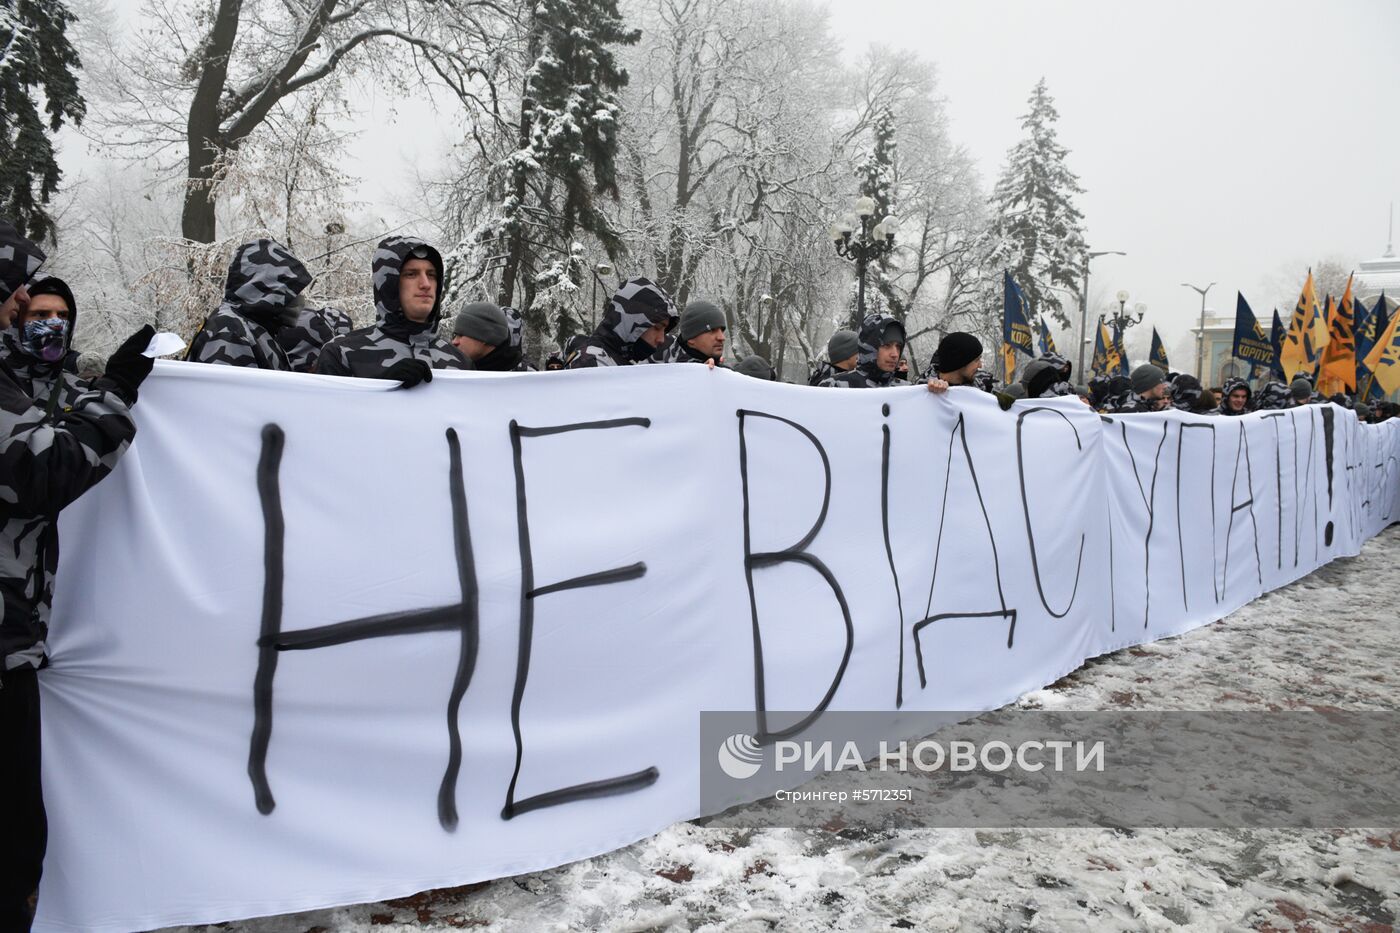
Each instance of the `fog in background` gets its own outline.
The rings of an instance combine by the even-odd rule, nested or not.
[[[1331,258],[1348,265],[1381,255],[1387,244],[1387,211],[1400,194],[1400,4],[1390,0],[1136,3],[1094,0],[914,2],[862,0],[828,6],[831,25],[853,59],[872,42],[913,49],[937,65],[955,139],[977,158],[989,193],[1007,151],[1021,136],[1020,119],[1035,81],[1044,76],[1060,114],[1059,135],[1085,191],[1079,200],[1091,249],[1127,252],[1093,261],[1089,299],[1090,315],[1104,308],[1120,288],[1148,307],[1145,321],[1159,328],[1170,351],[1179,346],[1200,310],[1200,297],[1179,283],[1214,283],[1207,305],[1230,315],[1239,289],[1265,322],[1275,304],[1287,311],[1309,263]],[[420,211],[417,178],[430,173],[458,136],[427,99],[400,100],[363,81],[365,114],[348,169],[363,180],[357,196],[386,229],[413,221]],[[71,180],[93,163],[84,143],[65,133],[63,160]],[[128,28],[136,20],[137,0],[112,4]],[[445,94],[438,100],[445,112],[454,105]]]

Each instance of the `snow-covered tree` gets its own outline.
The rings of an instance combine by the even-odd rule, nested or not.
[[[426,74],[433,73],[459,95],[472,93],[476,82],[490,80],[486,64],[498,44],[503,22],[513,22],[513,16],[493,0],[454,0],[449,9],[432,0],[144,0],[140,28],[130,44],[112,36],[103,56],[109,73],[102,92],[111,105],[100,119],[103,145],[126,149],[139,156],[181,154],[179,167],[187,183],[180,230],[187,240],[208,243],[216,238],[218,182],[224,163],[263,129],[276,110],[316,84],[359,65],[376,65],[376,77],[393,89],[421,88]]]
[[[1081,214],[1073,202],[1076,195],[1083,193],[1076,176],[1066,165],[1067,149],[1058,142],[1055,127],[1058,115],[1043,78],[1036,85],[1029,100],[1029,111],[1021,118],[1026,137],[1010,149],[1006,165],[991,195],[990,253],[991,271],[1009,270],[1029,301],[1031,320],[1036,315],[1050,316],[1064,326],[1071,322],[1064,308],[1066,294],[1078,298],[1085,245]],[[999,284],[992,285],[983,299],[1000,307]]]
[[[82,64],[67,34],[75,17],[62,0],[0,0],[0,213],[15,223],[20,232],[36,240],[53,240],[54,222],[45,209],[58,188],[61,176],[50,137],[68,120],[77,126],[87,112],[76,73]],[[47,120],[40,115],[35,92],[42,92]]]
[[[498,302],[519,307],[534,328],[558,329],[531,311],[539,285],[558,290],[577,231],[584,231],[598,240],[610,257],[615,257],[621,244],[607,219],[595,202],[597,196],[617,197],[617,128],[619,109],[614,94],[628,82],[628,75],[615,58],[615,47],[636,43],[641,33],[625,26],[614,0],[536,0],[530,11],[527,45],[529,65],[522,79],[517,147],[499,168],[505,184],[498,215],[479,235],[503,245]],[[582,283],[570,278],[575,289]]]

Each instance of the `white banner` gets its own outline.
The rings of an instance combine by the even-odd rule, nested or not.
[[[1232,419],[1163,414],[1102,418],[1074,399],[1019,403],[1007,413],[976,389],[824,392],[685,365],[527,375],[443,374],[410,392],[374,382],[160,362],[136,409],[140,436],[114,474],[62,514],[63,553],[44,696],[44,775],[51,831],[37,926],[46,930],[123,931],[305,910],[532,871],[605,852],[697,815],[700,710],[990,710],[1061,677],[1091,656],[1194,628],[1359,547],[1400,513],[1400,426],[1360,426],[1351,413],[1327,405]]]

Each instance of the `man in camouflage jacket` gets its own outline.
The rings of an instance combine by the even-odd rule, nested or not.
[[[678,319],[673,300],[659,287],[643,276],[627,281],[615,292],[599,324],[592,335],[573,344],[566,362],[568,369],[631,365],[647,360],[663,342],[666,334],[676,326]]]
[[[470,370],[473,365],[437,333],[441,315],[441,286],[444,264],[438,251],[418,238],[394,236],[381,241],[372,260],[373,288],[378,323],[333,339],[323,347],[315,368],[321,374],[391,379],[409,387],[430,379],[432,369]]]
[[[62,411],[71,408],[88,386],[79,378],[78,352],[72,349],[78,315],[76,300],[67,284],[60,279],[40,273],[27,285],[28,303],[18,302],[16,323],[0,337],[0,353],[22,392],[48,411]],[[31,331],[37,326],[47,339],[35,340]]]
[[[46,823],[40,778],[40,727],[37,670],[47,664],[46,637],[58,556],[57,514],[111,471],[134,437],[135,427],[129,412],[153,361],[141,354],[155,333],[149,325],[125,341],[108,361],[106,374],[75,400],[71,410],[49,413],[24,393],[9,366],[0,361],[0,794],[0,931],[27,930],[31,921],[27,900],[38,885],[46,842]],[[36,246],[19,236],[12,224],[0,220],[0,330],[9,327],[44,256]]]
[[[856,388],[879,388],[904,385],[904,381],[896,372],[905,341],[904,326],[893,316],[875,313],[866,316],[859,333],[860,344],[859,363],[850,371],[837,373],[820,383],[821,387]]]
[[[283,329],[295,325],[301,308],[299,297],[312,280],[305,266],[280,244],[270,239],[260,239],[238,246],[229,267],[223,303],[207,320],[192,342],[186,358],[192,361],[290,372],[294,367],[275,337]]]

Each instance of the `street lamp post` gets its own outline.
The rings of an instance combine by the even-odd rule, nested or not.
[[[876,206],[874,200],[867,196],[860,196],[853,203],[853,211],[831,225],[829,232],[837,253],[840,257],[855,261],[858,281],[856,330],[865,317],[865,276],[868,263],[890,252],[894,248],[895,234],[893,218],[887,217],[877,220],[873,217]]]
[[[1125,312],[1125,306],[1130,294],[1125,290],[1119,290],[1115,297],[1119,304],[1119,310],[1108,318],[1108,322],[1112,328],[1113,340],[1120,348],[1124,348],[1125,342],[1123,335],[1125,331],[1131,327],[1141,323],[1145,314],[1146,306],[1140,303],[1135,306],[1135,315]],[[1124,356],[1123,365],[1127,366],[1126,352],[1124,349]]]
[[[1201,297],[1201,306],[1198,336],[1198,346],[1196,374],[1196,378],[1204,384],[1203,368],[1204,352],[1204,323],[1206,304],[1206,294],[1216,283],[1212,282],[1203,288],[1187,283],[1181,283],[1183,287],[1187,287],[1199,293]]]
[[[612,266],[606,262],[598,262],[592,269],[593,279],[591,305],[591,324],[595,329],[597,325],[597,288],[600,281],[600,277],[611,274],[613,270]]]
[[[1086,253],[1084,257],[1082,287],[1080,297],[1080,309],[1081,315],[1080,328],[1079,351],[1076,372],[1082,374],[1084,370],[1084,358],[1086,342],[1087,306],[1087,290],[1089,275],[1089,265],[1091,260],[1100,256],[1109,255],[1125,256],[1126,252],[1118,251],[1097,251]]]

